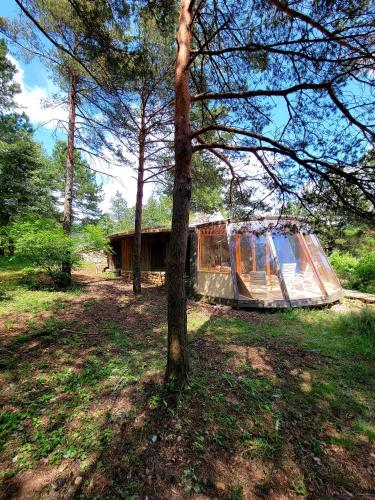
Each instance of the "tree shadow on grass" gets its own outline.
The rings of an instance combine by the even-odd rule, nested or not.
[[[145,371],[159,369],[164,359],[160,352],[164,347],[163,334],[159,332],[159,326],[164,324],[165,309],[164,302],[157,307],[153,298],[161,295],[160,290],[146,289],[143,297],[137,300],[120,284],[106,283],[104,293],[98,301],[95,293],[74,298],[67,308],[60,309],[20,335],[3,338],[2,345],[0,375],[3,389],[0,393],[0,401],[2,408],[0,420],[0,470],[4,475],[0,490],[6,498],[17,497],[17,490],[24,497],[45,490],[54,479],[58,480],[58,464],[64,463],[68,470],[74,471],[74,462],[84,462],[104,446],[112,433],[102,421],[110,410],[111,402],[119,387],[129,387],[140,379]],[[63,480],[60,487],[69,483],[63,473]],[[55,471],[51,477],[46,473],[46,469]],[[43,483],[43,473],[48,483]]]
[[[2,489],[11,499],[32,492],[59,498],[169,498],[199,497],[235,499],[261,497],[348,498],[352,495],[371,498],[370,439],[365,440],[364,428],[351,431],[355,419],[368,420],[369,412],[360,392],[371,370],[360,356],[346,361],[324,355],[294,339],[276,335],[278,316],[250,315],[250,321],[229,312],[220,315],[212,311],[191,336],[192,377],[190,386],[177,395],[162,385],[165,356],[165,296],[161,288],[150,286],[139,300],[116,284],[107,283],[105,294],[96,300],[88,298],[71,306],[66,320],[71,320],[70,331],[62,329],[47,348],[39,337],[16,346],[17,350],[36,342],[32,349],[18,355],[17,364],[28,363],[23,369],[33,375],[33,381],[28,380],[20,368],[9,377],[8,384],[18,384],[17,403],[18,415],[29,409],[26,418],[19,417],[10,432],[19,432],[32,449],[18,452],[24,461],[29,459],[31,468],[3,481]],[[292,322],[296,330],[304,331],[312,326],[301,316]],[[354,363],[364,368],[351,384]],[[264,328],[274,331],[272,336],[264,335]],[[47,481],[38,483],[43,473]]]
[[[226,325],[230,333],[219,340],[212,332],[226,328],[214,322],[219,318],[214,316],[201,326],[190,343],[193,365],[191,386],[173,402],[161,388],[160,379],[146,381],[136,389],[132,396],[138,410],[127,421],[111,447],[111,453],[105,452],[88,476],[81,492],[85,498],[95,494],[102,498],[133,496],[137,498],[178,498],[203,495],[209,498],[273,498],[288,497],[331,498],[374,497],[373,470],[370,455],[373,445],[364,431],[352,425],[355,419],[367,420],[370,415],[369,409],[355,389],[363,388],[364,379],[355,381],[352,386],[342,383],[342,374],[354,360],[342,362],[311,349],[280,340],[253,341],[251,333],[246,337],[240,328],[240,341],[234,333],[230,318]],[[307,328],[302,319],[297,327]]]

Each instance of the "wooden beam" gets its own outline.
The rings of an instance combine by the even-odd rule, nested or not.
[[[229,222],[226,226],[227,239],[229,248],[229,252],[231,272],[232,280],[234,295],[235,303],[238,301],[239,297],[239,292],[237,278],[237,274],[235,270],[235,254],[234,256],[236,243],[234,240],[232,245],[232,228],[230,223]]]
[[[197,266],[197,270],[200,271],[201,269],[202,248],[202,237],[200,229],[197,234],[198,241],[198,245]]]

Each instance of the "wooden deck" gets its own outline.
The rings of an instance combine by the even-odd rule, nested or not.
[[[364,293],[359,291],[351,290],[344,289],[344,297],[346,298],[359,300],[365,303],[374,304],[375,304],[375,294]]]

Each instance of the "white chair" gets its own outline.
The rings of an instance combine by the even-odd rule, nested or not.
[[[285,284],[286,284],[287,288],[293,289],[295,284],[296,268],[296,263],[286,263],[282,264],[281,269]]]

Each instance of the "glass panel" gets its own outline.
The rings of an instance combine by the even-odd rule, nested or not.
[[[224,272],[230,272],[230,266],[229,249],[226,235],[210,235],[200,234],[200,263],[199,270],[203,271]]]
[[[316,274],[307,252],[300,234],[273,234],[272,238],[279,264],[289,296],[290,300],[295,300],[309,298],[320,298],[325,296],[325,291]]]
[[[312,259],[321,279],[323,282],[328,294],[329,295],[339,290],[341,286],[335,274],[332,269],[326,256],[317,238],[314,234],[306,234],[304,237],[307,245],[309,249]]]
[[[242,296],[258,300],[265,300],[269,301],[276,300],[284,300],[277,274],[276,266],[271,254],[268,240],[266,235],[257,236],[249,234],[243,234],[239,235],[234,235],[232,240],[233,244],[236,266],[236,275],[239,293]]]

